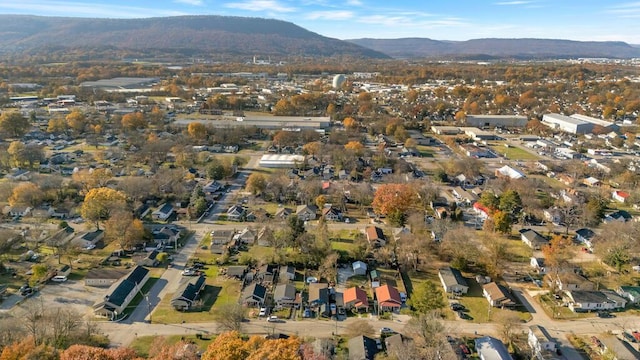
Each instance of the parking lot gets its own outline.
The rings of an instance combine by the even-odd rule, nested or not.
[[[43,309],[49,309],[59,307],[65,307],[65,309],[76,311],[84,316],[92,316],[92,306],[104,293],[104,289],[98,288],[86,287],[82,281],[68,280],[65,282],[50,282],[45,285],[40,287],[32,296],[24,300],[22,304],[34,301],[42,302]],[[20,300],[22,297],[18,295],[11,295],[16,297]]]

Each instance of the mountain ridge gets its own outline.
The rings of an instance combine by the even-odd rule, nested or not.
[[[621,41],[581,41],[558,39],[521,38],[489,38],[473,39],[462,41],[436,40],[428,38],[412,37],[410,38],[384,39],[366,38],[345,40],[386,54],[395,58],[462,57],[516,58],[533,59],[556,58],[598,58],[602,57],[613,58],[633,58],[640,57],[640,49]]]

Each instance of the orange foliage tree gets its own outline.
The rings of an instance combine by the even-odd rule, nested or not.
[[[372,204],[374,211],[379,214],[387,215],[395,212],[406,213],[411,206],[415,203],[416,197],[416,193],[408,184],[383,184],[376,190]]]
[[[137,356],[136,352],[132,349],[128,348],[120,348],[106,349],[98,347],[94,347],[85,345],[73,345],[60,354],[60,360],[135,360],[142,360],[142,358]]]
[[[236,331],[221,333],[208,347],[206,351],[202,356],[202,360],[300,360],[299,350],[301,343],[300,339],[296,337],[291,337],[287,339],[268,340],[258,336],[253,336],[246,341],[243,340],[240,333]]]
[[[343,122],[344,127],[348,129],[352,129],[356,127],[357,123],[356,124],[356,120],[351,117],[348,117],[344,119]]]
[[[191,138],[200,140],[206,138],[207,134],[207,130],[205,126],[201,123],[197,122],[193,122],[188,125],[187,132],[188,134]]]
[[[135,113],[130,113],[123,116],[121,120],[121,123],[124,128],[130,130],[134,130],[139,129],[146,128],[147,124],[147,120],[145,118],[144,114],[138,112],[133,112]]]

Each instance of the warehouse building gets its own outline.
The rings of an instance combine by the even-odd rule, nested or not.
[[[261,157],[259,164],[260,167],[271,168],[293,168],[298,167],[304,163],[305,157],[301,155],[274,154],[273,154],[266,154]]]
[[[590,123],[596,125],[601,126],[605,129],[611,131],[615,131],[619,128],[616,124],[600,119],[580,114],[574,114],[570,116],[570,117]]]
[[[542,123],[545,125],[555,129],[574,134],[582,134],[591,133],[595,124],[573,117],[566,116],[554,113],[552,113],[543,115]]]
[[[466,121],[467,125],[482,128],[493,128],[498,127],[517,128],[521,128],[526,126],[528,119],[526,116],[510,115],[466,115]]]

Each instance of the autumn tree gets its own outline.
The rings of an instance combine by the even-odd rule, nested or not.
[[[102,187],[106,187],[109,181],[113,178],[113,174],[110,169],[106,168],[99,168],[95,169],[81,170],[73,173],[72,180],[82,186],[82,193],[85,194],[90,190],[94,188]]]
[[[99,221],[108,219],[113,211],[120,209],[124,209],[126,204],[126,195],[119,191],[106,187],[92,188],[85,196],[81,209],[81,213],[84,218],[94,222],[99,229]]]
[[[124,210],[118,210],[113,212],[113,213],[105,223],[105,236],[108,240],[119,243],[123,249],[129,249],[142,242],[145,233],[145,229],[142,221],[134,217],[131,212]]]
[[[348,143],[344,145],[344,149],[352,151],[357,154],[361,154],[362,153],[364,149],[364,145],[361,142],[357,141],[349,141]]]
[[[267,179],[265,175],[258,173],[254,172],[247,178],[246,185],[246,190],[254,194],[254,195],[261,194],[266,190]]]
[[[433,310],[437,310],[443,308],[445,305],[444,297],[440,287],[430,280],[416,285],[408,303],[417,312],[425,314]]]
[[[512,223],[511,214],[504,211],[499,210],[494,212],[492,216],[493,231],[503,234],[507,234],[511,233],[512,227]]]
[[[187,128],[187,132],[189,136],[193,139],[198,140],[202,140],[206,138],[207,136],[207,130],[205,126],[201,123],[199,122],[190,122]]]
[[[437,311],[432,311],[425,314],[420,314],[411,318],[405,328],[407,335],[414,339],[414,345],[418,353],[409,355],[407,358],[436,360],[442,358],[440,352],[445,346],[449,346],[446,337],[446,328],[441,319],[441,314]]]
[[[410,185],[404,184],[383,184],[376,191],[373,200],[372,205],[376,213],[386,215],[395,212],[405,213],[414,205],[416,194]]]
[[[22,341],[16,342],[3,348],[0,354],[0,360],[26,360],[30,359],[47,360],[58,360],[58,354],[55,348],[47,344],[36,344],[33,338],[27,337],[22,339]]]
[[[553,273],[557,275],[561,268],[568,264],[569,260],[574,257],[574,252],[572,248],[572,241],[568,236],[554,235],[550,240],[548,244],[542,247],[541,250],[544,255],[545,261],[545,266]]]
[[[83,134],[88,124],[87,118],[83,112],[78,109],[73,109],[65,118],[68,127],[78,134]]]
[[[21,204],[22,205],[27,205],[33,207],[39,204],[43,200],[44,194],[42,190],[35,184],[30,182],[22,182],[15,187],[12,192],[10,197],[8,199],[9,204],[12,206]]]
[[[134,130],[146,128],[148,125],[144,115],[140,112],[135,112],[124,115],[122,118],[121,123],[123,128],[129,130]]]
[[[303,151],[304,153],[315,157],[316,156],[320,154],[321,154],[322,144],[322,143],[318,141],[313,141],[315,142],[306,143],[303,147]]]
[[[348,130],[352,130],[356,128],[357,126],[357,124],[356,120],[351,117],[348,117],[344,119],[343,122],[344,127]]]
[[[130,348],[122,347],[107,349],[98,347],[77,344],[71,346],[60,353],[60,360],[78,360],[85,359],[114,360],[142,360],[142,358],[138,357],[135,351]]]
[[[0,130],[4,133],[9,136],[18,138],[24,135],[31,127],[29,119],[21,115],[21,113],[14,111],[5,111],[0,116]]]
[[[47,132],[52,133],[64,133],[67,131],[68,127],[67,123],[64,118],[60,117],[52,117],[48,122]]]

